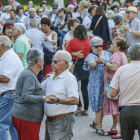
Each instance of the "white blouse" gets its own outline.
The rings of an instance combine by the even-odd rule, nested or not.
[[[7,12],[2,13],[2,16],[1,17],[3,21],[6,21],[9,17],[10,19],[10,14],[7,14]]]
[[[25,14],[24,16],[23,14],[21,19],[17,14],[17,18],[18,16],[21,20],[23,22],[26,17]]]

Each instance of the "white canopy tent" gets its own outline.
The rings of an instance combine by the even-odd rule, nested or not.
[[[64,0],[58,0],[59,5],[60,7],[64,7]]]

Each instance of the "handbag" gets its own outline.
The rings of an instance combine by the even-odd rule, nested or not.
[[[100,16],[100,17],[97,22],[94,28],[95,31],[96,28],[103,16]]]
[[[104,96],[110,99],[114,100],[118,100],[120,95],[120,91],[119,93],[116,97],[112,98],[111,96],[110,98],[111,85],[110,87],[111,80],[108,76],[107,79],[107,81],[104,92],[103,93]],[[121,57],[121,67],[123,63],[122,59],[122,56],[118,53]]]
[[[69,70],[72,74],[73,74],[75,67],[76,64],[78,60],[78,58],[77,58],[74,64],[72,64]],[[81,51],[83,50],[84,42],[83,43]]]

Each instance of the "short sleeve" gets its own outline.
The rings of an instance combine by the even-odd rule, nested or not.
[[[70,53],[71,55],[72,49],[72,39],[67,46],[66,49],[66,51]]]
[[[25,50],[23,49],[25,49],[24,44],[22,41],[18,41],[18,43],[17,41],[15,45],[17,46],[14,47],[15,53],[24,53]]]
[[[121,71],[121,68],[120,68],[116,71],[115,75],[114,75],[110,85],[111,87],[117,90],[119,90],[119,79]]]
[[[8,78],[11,79],[12,79],[15,73],[16,68],[17,68],[15,64],[11,61],[7,61],[7,63],[6,61],[3,67],[3,70],[2,75],[3,75]]]
[[[76,78],[72,75],[73,76],[69,78],[66,84],[67,96],[68,97],[74,97],[79,98],[78,85]]]
[[[122,61],[121,54],[117,53],[113,54],[110,58],[110,63],[116,63],[120,68]]]

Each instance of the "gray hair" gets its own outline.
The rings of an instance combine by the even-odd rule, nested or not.
[[[33,3],[33,1],[29,1],[28,3]]]
[[[140,58],[140,43],[136,43],[132,45],[128,48],[128,52],[130,60],[139,60]]]
[[[120,11],[119,14],[121,14],[122,16],[127,12],[125,11]]]
[[[74,10],[74,7],[71,3],[69,6],[68,4],[68,10],[71,6]]]
[[[38,58],[41,62],[43,57],[44,57],[44,53],[41,51],[37,49],[32,49],[34,48],[30,49],[28,53],[27,54],[26,58],[28,66],[31,66],[36,65]]]
[[[15,25],[17,30],[18,29],[21,33],[22,34],[24,34],[26,30],[26,28],[24,24],[22,23],[15,23],[14,27]]]
[[[116,1],[111,5],[114,6],[120,6],[120,4]]]
[[[90,42],[91,49],[93,47],[96,42],[101,42],[102,45],[103,43],[103,41],[100,37],[96,36],[92,38]]]
[[[114,11],[112,10],[108,10],[108,14],[109,13],[112,15],[114,15]]]
[[[31,26],[38,26],[39,22],[38,18],[34,17],[35,18],[32,18],[30,22]]]
[[[0,45],[3,44],[5,49],[7,49],[11,48],[11,43],[10,39],[6,36],[2,36],[4,35],[0,36]]]
[[[35,13],[36,11],[36,9],[34,8],[30,8],[29,10],[29,14],[32,9]]]
[[[122,15],[120,14],[116,14],[113,16],[113,20],[115,23],[115,25],[117,25],[121,22],[119,21],[122,21]]]
[[[68,67],[69,67],[72,60],[72,58],[69,52],[68,52],[64,50],[60,50],[55,53],[58,54],[59,54],[62,60],[68,61]]]
[[[9,5],[5,6],[5,8],[6,10],[10,8],[12,9],[12,6],[10,5]]]

